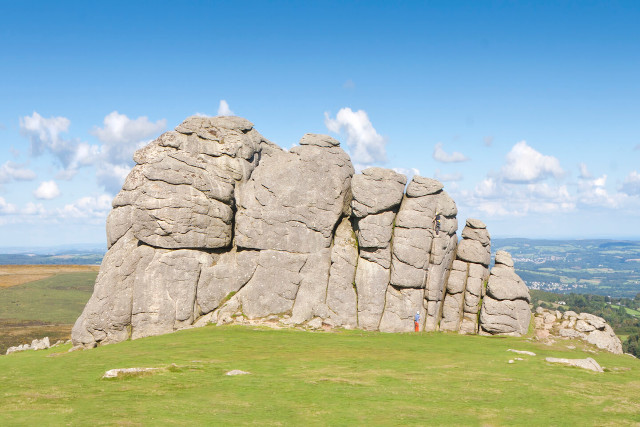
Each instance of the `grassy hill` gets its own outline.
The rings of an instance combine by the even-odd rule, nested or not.
[[[578,349],[568,350],[566,341],[549,348],[522,338],[497,338],[438,333],[424,334],[389,334],[352,331],[329,333],[227,326],[210,326],[83,351],[67,353],[68,346],[0,357],[0,417],[5,425],[46,423],[53,425],[493,425],[637,425],[640,421],[640,361],[627,356],[585,352],[577,342]],[[544,362],[546,356],[577,358],[594,357],[607,371],[601,374]],[[120,379],[100,379],[107,369],[129,367],[165,367],[165,371]],[[538,356],[522,356],[506,351],[510,348],[533,351]],[[249,371],[252,375],[224,376],[231,369]]]

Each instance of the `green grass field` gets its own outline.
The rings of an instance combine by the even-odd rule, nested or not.
[[[523,338],[495,338],[438,333],[428,334],[389,334],[348,331],[329,333],[227,326],[211,326],[81,351],[67,353],[69,346],[0,357],[0,417],[3,425],[49,424],[54,425],[542,425],[638,425],[640,421],[640,361],[629,357],[567,349],[567,341],[550,348]],[[601,374],[544,362],[546,356],[577,358],[594,357],[607,371]],[[163,372],[112,380],[100,379],[107,369],[129,367],[167,367]],[[522,356],[505,351],[510,348],[534,351],[538,356]],[[231,369],[249,371],[252,375],[224,376]],[[507,363],[518,356],[525,360]]]

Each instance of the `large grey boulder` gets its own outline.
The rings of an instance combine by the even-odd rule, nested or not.
[[[237,211],[235,221],[235,243],[239,248],[277,250],[301,253],[311,253],[330,246],[334,230],[340,217],[349,211],[351,199],[351,180],[354,170],[348,155],[339,147],[337,142],[325,136],[306,136],[301,140],[301,144],[288,151],[274,152],[264,157],[247,182],[241,185],[236,193]]]
[[[491,270],[487,286],[486,295],[483,300],[480,316],[480,334],[493,334],[522,335],[527,333],[531,317],[531,312],[529,306],[530,298],[528,290],[521,278],[516,274],[513,266],[508,266],[511,256],[500,251],[499,262]]]
[[[354,215],[359,218],[389,210],[399,205],[402,199],[406,182],[406,176],[389,169],[374,167],[363,169],[362,173],[354,176],[352,185],[353,197],[353,201],[352,206]]]
[[[173,131],[164,134],[150,144],[136,152],[134,156],[137,165],[129,175],[121,191],[113,201],[114,211],[109,215],[107,231],[109,247],[130,228],[137,239],[151,246],[170,249],[187,248],[221,248],[230,246],[232,233],[234,191],[236,183],[246,180],[258,163],[263,147],[268,144],[247,120],[235,117],[222,117],[214,118],[190,117]]]

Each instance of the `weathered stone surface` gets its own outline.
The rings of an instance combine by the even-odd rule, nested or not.
[[[468,218],[465,223],[465,227],[467,227],[471,229],[475,229],[479,230],[482,229],[486,229],[486,227],[485,223],[478,219]]]
[[[385,295],[389,283],[390,271],[386,268],[375,262],[370,261],[365,258],[361,257],[358,262],[355,280],[357,293],[358,311],[358,326],[363,329],[368,330],[377,330],[382,316],[385,304]],[[389,253],[388,249],[384,250],[380,250]]]
[[[389,169],[374,167],[363,169],[362,174],[358,174],[353,177],[352,187],[353,199],[352,205],[354,215],[359,218],[389,210],[399,205],[402,199],[406,182],[406,176]]]
[[[386,211],[380,213],[374,214],[358,219],[356,231],[359,247],[368,249],[377,248],[386,248],[390,245],[393,229],[393,222],[396,215],[394,211]]]
[[[237,191],[236,235],[235,242],[239,248],[268,249],[302,253],[311,253],[330,246],[334,229],[342,214],[348,212],[351,200],[350,183],[354,170],[348,155],[338,146],[299,145],[286,152],[279,152],[264,157],[247,182],[239,187]]]
[[[355,278],[358,255],[357,242],[348,219],[344,218],[336,230],[333,247],[331,253],[331,264],[327,289],[326,304],[329,312],[328,317],[333,325],[349,328],[357,328],[357,297],[355,287]]]
[[[131,327],[132,325],[132,339],[171,332],[191,325],[194,320],[194,309],[196,298],[196,292],[201,266],[211,264],[211,257],[205,252],[187,249],[170,251],[162,249],[156,249],[146,246],[141,246],[137,249],[143,253],[142,258],[151,258],[141,274],[137,274],[133,286]]]
[[[379,330],[383,332],[407,332],[414,331],[414,317],[417,311],[420,315],[420,319],[424,318],[425,310],[423,305],[424,297],[424,289],[415,289],[397,288],[390,285],[387,289],[384,312],[379,325]]]
[[[103,259],[100,271],[96,280],[93,293],[81,315],[77,320],[72,331],[72,338],[74,345],[81,345],[87,347],[91,347],[99,343],[105,344],[122,341],[129,338],[129,329],[131,322],[133,288],[138,264],[146,265],[150,260],[151,256],[138,248],[138,241],[130,231],[111,247]]]
[[[253,275],[256,269],[259,252],[251,250],[239,251],[234,249],[229,252],[224,253],[219,256],[212,266],[202,266],[197,288],[197,305],[199,308],[199,314],[206,314],[216,309],[224,299],[231,296],[244,286],[250,279]]]
[[[406,193],[407,197],[420,197],[429,195],[434,194],[438,192],[444,188],[443,184],[437,180],[425,177],[414,175],[411,181],[407,187]]]
[[[518,336],[526,334],[530,322],[531,312],[527,301],[521,299],[513,300],[496,300],[487,294],[483,300],[480,316],[480,334],[500,334]]]
[[[616,354],[622,354],[622,344],[619,338],[615,334],[611,326],[607,324],[605,320],[600,317],[587,313],[582,313],[578,314],[572,311],[567,311],[559,316],[555,313],[541,307],[535,311],[534,323],[536,328],[536,334],[541,340],[550,341],[558,338],[575,339],[579,339],[594,345],[598,348]],[[549,333],[539,335],[538,330],[545,330]]]
[[[489,265],[491,257],[490,250],[479,241],[468,239],[464,239],[458,244],[457,254],[457,258],[463,261],[480,264],[487,266]]]
[[[495,260],[495,264],[499,264],[503,265],[507,267],[514,267],[514,264],[511,256],[508,252],[501,250],[496,252]]]
[[[556,358],[548,357],[544,359],[550,363],[558,363],[581,368],[601,373],[604,371],[600,365],[593,358],[579,359]]]
[[[250,319],[263,318],[273,314],[291,313],[302,278],[301,272],[308,258],[308,254],[302,254],[271,250],[262,250],[259,255],[256,270],[247,284],[226,303],[219,309],[218,323],[227,323],[228,317],[238,314]]]
[[[464,295],[461,293],[452,294],[448,293],[445,298],[442,309],[442,318],[440,322],[440,330],[445,331],[455,331],[459,330],[461,321]]]
[[[487,287],[487,294],[493,298],[499,300],[510,300],[521,299],[530,302],[530,296],[526,285],[522,280],[515,272],[513,268],[509,268],[503,265],[496,265],[491,270]]]
[[[468,226],[469,220],[467,220],[467,226],[463,229],[462,234],[462,238],[472,240],[478,241],[482,246],[489,246],[491,241],[489,231],[485,228],[475,228]]]
[[[296,295],[295,302],[292,311],[291,322],[295,324],[300,324],[309,320],[316,316],[324,318],[328,317],[328,313],[326,303],[327,292],[331,262],[331,249],[327,248],[314,253],[310,254],[301,272],[301,280],[299,289]]]

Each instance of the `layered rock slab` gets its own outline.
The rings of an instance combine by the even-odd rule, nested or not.
[[[487,286],[486,295],[483,299],[480,317],[480,334],[489,335],[498,334],[519,336],[527,333],[531,317],[531,311],[529,307],[530,297],[527,287],[520,277],[515,272],[511,255],[504,251],[497,251],[496,256],[496,264],[491,270]]]
[[[353,177],[352,186],[353,201],[352,206],[355,219],[355,231],[360,251],[356,269],[355,282],[357,293],[358,315],[358,326],[363,329],[370,330],[378,330],[385,307],[385,296],[390,278],[391,256],[391,243],[393,232],[393,225],[397,210],[403,197],[406,177],[389,169],[377,168],[368,168]]]

